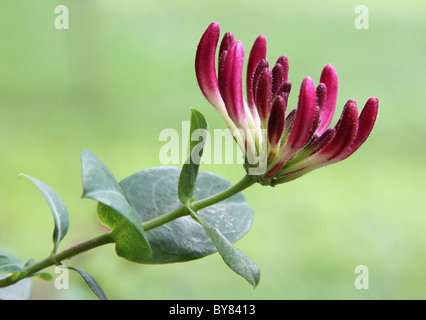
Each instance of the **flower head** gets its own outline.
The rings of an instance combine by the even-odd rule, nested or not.
[[[317,168],[343,160],[353,154],[367,139],[374,125],[378,110],[378,99],[374,97],[369,98],[359,116],[356,101],[351,99],[345,104],[341,117],[334,127],[330,127],[336,104],[338,88],[338,78],[334,67],[329,64],[323,68],[318,85],[309,77],[303,79],[300,89],[297,108],[287,113],[288,108],[288,99],[292,86],[288,80],[289,64],[285,55],[279,57],[271,69],[266,58],[267,45],[265,37],[261,35],[255,40],[248,59],[246,82],[246,100],[243,94],[243,75],[244,49],[242,43],[234,38],[233,34],[229,32],[224,35],[219,48],[218,61],[218,70],[216,70],[216,52],[220,35],[220,26],[216,23],[211,23],[201,38],[197,50],[195,64],[196,74],[199,85],[205,97],[218,111],[225,120],[234,137],[245,156],[248,173],[258,176],[258,182],[267,185],[274,185],[295,179]]]

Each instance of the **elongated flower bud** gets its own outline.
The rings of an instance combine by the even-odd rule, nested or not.
[[[272,106],[267,128],[268,140],[269,144],[271,148],[275,148],[279,143],[281,139],[284,128],[285,120],[285,114],[287,103],[285,99],[281,96],[277,96],[275,100],[273,106]]]
[[[244,57],[244,50],[241,42],[235,41],[232,46],[228,51],[224,64],[223,77],[221,87],[222,96],[228,113],[230,117],[239,127],[246,128],[245,102],[244,101],[242,85],[242,73]]]
[[[216,49],[220,34],[220,29],[219,24],[212,22],[203,35],[198,46],[195,63],[195,67],[198,83],[204,95],[207,99],[221,114],[224,112],[225,106],[219,90],[218,82],[216,74],[215,59]]]
[[[313,122],[315,117],[316,105],[316,97],[315,86],[313,81],[310,77],[306,77],[303,81],[301,86],[298,105],[298,108],[296,112],[296,117],[294,125],[287,142],[287,146],[293,150],[301,148],[306,142],[312,127]]]
[[[254,99],[253,84],[255,72],[258,65],[260,61],[266,59],[266,53],[267,49],[266,40],[264,36],[260,35],[256,40],[251,50],[248,62],[247,71],[247,100],[249,107],[253,110],[256,108]]]

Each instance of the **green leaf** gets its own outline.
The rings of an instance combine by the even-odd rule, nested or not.
[[[259,269],[255,263],[241,251],[232,245],[218,230],[205,220],[198,215],[188,207],[191,212],[191,214],[195,220],[199,221],[203,227],[206,233],[213,243],[224,261],[231,269],[245,279],[255,288],[259,282],[260,278],[260,273]]]
[[[107,300],[107,298],[103,290],[94,278],[88,273],[80,269],[72,267],[67,266],[67,268],[75,271],[80,274],[87,284],[100,300]]]
[[[34,277],[38,277],[43,280],[46,281],[50,281],[54,278],[53,277],[50,273],[46,272],[38,272],[34,274]]]
[[[25,300],[30,298],[32,286],[32,279],[26,278],[10,286],[4,288],[0,288],[0,300]],[[22,273],[22,262],[17,259],[11,255],[0,250],[0,255],[3,265],[6,269],[13,268],[8,270],[15,270]],[[0,279],[9,276],[9,274],[0,274]],[[10,264],[14,265],[12,268]]]
[[[90,198],[99,202],[98,209],[98,217],[101,222],[113,230],[113,235],[116,246],[116,254],[131,261],[138,262],[148,259],[152,256],[151,248],[147,240],[141,224],[141,219],[134,211],[131,204],[127,200],[120,186],[114,176],[101,160],[88,150],[84,150],[81,157],[84,189],[82,198]]]
[[[0,273],[6,273],[21,272],[25,271],[23,269],[12,261],[6,256],[4,255],[0,255]]]
[[[54,247],[52,252],[56,252],[57,249],[60,242],[65,236],[67,234],[69,227],[69,217],[68,212],[64,203],[60,197],[53,189],[43,182],[37,179],[27,175],[21,174],[19,176],[24,176],[33,182],[40,191],[46,200],[52,212],[54,220],[55,225],[53,235],[53,241]]]
[[[191,109],[190,141],[189,157],[183,166],[180,176],[178,186],[178,196],[180,201],[184,204],[188,204],[192,197],[198,173],[206,137],[207,133],[207,122],[203,114],[195,109]]]
[[[148,221],[171,211],[181,206],[178,196],[177,187],[181,169],[175,167],[155,167],[138,172],[121,181],[120,185],[127,198],[142,221]],[[146,232],[146,236],[151,246],[153,254],[151,258],[141,262],[148,264],[161,264],[187,261],[201,258],[217,251],[201,225],[196,222],[188,215]],[[246,202],[243,195],[240,193],[224,201],[199,211],[199,215],[220,231],[229,242],[233,243],[243,237],[251,227],[253,219],[253,212]],[[199,172],[197,181],[194,189],[197,201],[216,194],[228,188],[233,184],[218,175],[206,172]]]
[[[147,240],[145,231],[143,234],[134,225],[130,223],[121,215],[115,210],[110,207],[103,204],[99,201],[97,209],[98,219],[105,225],[115,231],[114,236],[114,241],[116,245],[116,251],[117,255],[130,261],[139,263],[144,261],[152,256],[151,249],[147,252]]]
[[[33,274],[32,277],[37,278],[39,278],[46,281],[49,281],[53,279],[52,275],[50,273],[42,271],[40,271]],[[23,267],[27,267],[35,263],[33,259],[31,259],[25,263]]]

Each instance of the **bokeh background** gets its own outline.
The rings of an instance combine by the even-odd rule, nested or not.
[[[301,80],[308,75],[318,82],[323,65],[330,63],[337,68],[340,84],[335,122],[348,98],[357,99],[360,109],[371,95],[380,99],[379,117],[372,135],[357,153],[343,162],[315,171],[298,180],[273,188],[255,186],[243,192],[256,214],[253,227],[236,245],[257,263],[261,271],[261,282],[255,290],[241,278],[228,269],[217,253],[190,263],[155,266],[138,265],[117,257],[111,244],[73,258],[68,264],[85,270],[96,278],[110,299],[426,299],[425,121],[426,55],[426,4],[423,0],[395,1],[297,1],[247,0],[229,1],[65,0],[14,1],[0,2],[0,248],[23,260],[44,258],[50,253],[53,222],[50,211],[43,197],[30,181],[16,178],[22,172],[44,181],[58,192],[68,207],[71,219],[70,230],[61,245],[62,250],[105,231],[96,218],[94,201],[79,198],[82,194],[80,152],[88,148],[102,159],[119,180],[139,170],[159,165],[160,131],[166,128],[181,129],[181,120],[188,120],[191,106],[206,114],[210,128],[225,128],[225,123],[203,97],[197,85],[194,68],[196,46],[206,27],[214,20],[221,24],[222,32],[231,31],[245,46],[247,55],[255,38],[262,33],[268,40],[268,59],[272,64],[280,54],[286,54],[290,61],[290,78],[294,88],[289,102],[295,107]],[[53,282],[35,281],[32,299],[96,299],[77,274],[71,274],[69,290],[55,290]],[[235,183],[245,174],[241,165],[206,164],[200,170],[215,172]],[[57,30],[54,25],[56,5],[66,5],[69,10],[69,30]],[[369,290],[357,290],[354,285],[357,265],[366,265],[369,271]],[[366,4],[369,16],[368,29],[355,29],[355,7]]]

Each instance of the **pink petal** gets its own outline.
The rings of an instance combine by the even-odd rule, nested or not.
[[[326,93],[327,93],[323,108],[322,107],[321,119],[321,123],[318,129],[317,133],[322,134],[329,126],[332,120],[335,111],[338,89],[338,78],[335,69],[332,65],[328,64],[324,68],[321,75],[320,82],[325,84],[326,88],[327,88]]]
[[[244,49],[240,41],[235,41],[232,46],[227,52],[226,58],[224,62],[222,87],[221,89],[226,108],[231,119],[236,123],[245,128],[245,124],[247,121],[245,113],[242,83],[242,74],[244,58]]]
[[[297,150],[304,146],[310,134],[311,129],[314,121],[316,108],[316,99],[315,86],[313,81],[310,77],[306,77],[303,81],[301,86],[298,104],[294,125],[290,133],[286,146],[293,150]]]
[[[196,54],[195,67],[197,80],[201,90],[207,100],[217,108],[223,108],[223,101],[219,89],[215,65],[215,58],[216,50],[220,34],[220,27],[218,23],[211,23],[202,36],[198,45]]]
[[[266,55],[267,47],[266,40],[264,36],[260,34],[255,41],[251,50],[248,62],[247,71],[247,94],[248,104],[250,108],[254,109],[255,107],[253,87],[253,81],[255,72],[258,65],[260,61],[266,59]]]

